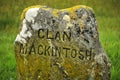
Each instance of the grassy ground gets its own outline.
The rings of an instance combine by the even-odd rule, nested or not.
[[[70,7],[75,5],[82,4],[87,5],[93,8],[96,14],[97,22],[98,20],[98,25],[100,36],[100,40],[102,44],[112,63],[111,76],[111,80],[120,80],[119,73],[120,75],[120,61],[119,63],[120,57],[120,9],[119,11],[120,5],[120,1],[118,0],[62,0],[33,0],[11,0],[0,0],[0,80],[16,80],[16,64],[14,52],[14,41],[16,36],[18,32],[19,21],[20,15],[21,14],[23,9],[29,6],[34,5],[42,4],[43,5],[47,5],[54,8],[60,8],[58,9]]]

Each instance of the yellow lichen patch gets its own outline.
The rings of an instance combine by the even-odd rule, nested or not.
[[[72,67],[70,64],[66,64],[65,66],[67,69],[71,69]]]
[[[89,9],[93,9],[87,6],[82,5],[78,5],[78,6],[71,7],[71,8],[62,9],[59,11],[67,11],[72,13],[76,10],[82,8]]]
[[[42,6],[41,9],[48,11],[52,8],[45,7],[47,6]]]
[[[74,13],[73,12],[70,16],[71,19],[76,20],[78,19],[77,15]]]
[[[21,15],[21,18],[19,19],[23,20],[24,17],[26,12],[27,11],[32,8],[40,8],[44,6],[39,5],[35,5],[37,6],[31,6],[27,8],[24,9]]]
[[[58,12],[60,11],[56,9],[55,8],[53,12],[52,12],[54,16],[58,17]]]

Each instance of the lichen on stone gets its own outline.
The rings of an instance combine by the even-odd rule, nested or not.
[[[25,9],[22,14],[21,16],[21,20],[20,31],[17,36],[15,40],[15,52],[17,64],[18,76],[18,80],[110,80],[110,62],[107,56],[100,43],[99,39],[99,35],[97,25],[97,23],[94,12],[93,12],[92,8],[83,5],[79,5],[74,7],[63,9],[55,9],[44,6],[36,5],[38,6],[33,6]]]

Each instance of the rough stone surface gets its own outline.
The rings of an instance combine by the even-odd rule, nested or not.
[[[18,80],[110,80],[110,64],[109,60],[100,43],[99,38],[96,19],[93,10],[89,7],[81,5],[69,8],[60,10],[54,9],[44,6],[33,6],[28,8],[24,10],[21,16],[21,20],[20,31],[15,40],[15,52],[17,64],[18,76]]]

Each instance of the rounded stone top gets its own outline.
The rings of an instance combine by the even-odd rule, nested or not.
[[[56,13],[65,11],[72,12],[78,9],[82,8],[89,9],[93,11],[94,10],[90,7],[83,5],[78,5],[76,6],[64,9],[55,9],[54,8],[53,13],[56,17],[57,15],[58,14]],[[53,9],[46,6],[38,5],[34,5],[36,6],[31,6],[27,8],[24,9],[21,15],[21,20],[23,20],[25,15],[26,15],[26,11],[27,13],[30,9],[30,11],[33,10],[33,11],[37,9],[41,8],[45,10]]]

